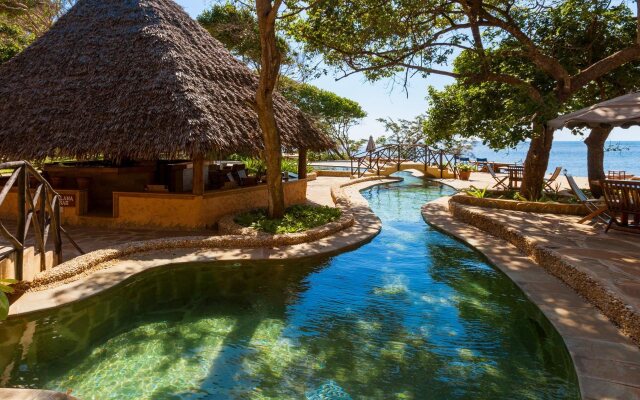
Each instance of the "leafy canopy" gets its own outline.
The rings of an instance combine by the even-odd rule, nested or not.
[[[526,87],[497,82],[478,82],[460,81],[441,90],[429,89],[429,117],[425,123],[425,131],[430,137],[446,138],[456,134],[466,137],[480,137],[484,143],[495,149],[513,147],[523,140],[532,137],[531,125],[535,116],[546,111]],[[527,24],[532,31],[531,37],[545,53],[559,60],[570,73],[576,73],[598,60],[634,41],[636,33],[636,25],[633,13],[623,4],[608,8],[608,2],[569,0],[530,19]],[[517,40],[506,38],[498,47],[486,51],[491,54],[489,61],[491,70],[511,75],[536,87],[550,113],[567,112],[590,105],[597,101],[623,94],[640,88],[640,62],[628,63],[587,84],[563,103],[558,101],[556,94],[557,83],[547,74],[534,66],[526,57],[512,55],[525,51]],[[483,65],[475,52],[463,51],[454,60],[454,71],[470,75],[479,73]]]

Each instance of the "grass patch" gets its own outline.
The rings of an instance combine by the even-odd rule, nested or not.
[[[337,220],[342,215],[339,209],[326,206],[295,205],[286,209],[284,218],[280,219],[268,219],[266,209],[258,209],[240,214],[233,219],[238,224],[245,227],[251,227],[258,230],[270,233],[290,233],[301,232]]]

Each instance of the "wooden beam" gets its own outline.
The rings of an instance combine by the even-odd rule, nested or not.
[[[192,192],[195,195],[203,195],[205,187],[204,176],[204,159],[202,155],[195,155],[193,161],[193,169]]]
[[[298,177],[299,179],[303,179],[307,177],[307,149],[305,148],[300,148],[298,151],[299,154],[298,159]]]

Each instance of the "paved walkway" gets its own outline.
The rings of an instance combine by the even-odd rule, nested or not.
[[[464,181],[456,179],[433,179],[436,181],[446,184],[459,190],[467,189],[473,186],[480,189],[487,188],[492,189],[496,182],[489,173],[479,172],[473,172],[469,180],[468,181]],[[560,175],[557,179],[556,182],[560,184],[560,188],[566,190],[570,189],[569,185],[564,175]],[[581,188],[588,188],[588,179],[585,177],[573,177]],[[501,177],[505,177],[505,174],[497,174]]]

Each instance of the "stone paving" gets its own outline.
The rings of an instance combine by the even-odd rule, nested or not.
[[[472,172],[469,181],[464,181],[456,179],[432,179],[435,181],[440,182],[459,190],[467,189],[473,186],[480,189],[487,188],[492,189],[496,182],[489,173],[479,172]],[[561,174],[556,180],[560,187],[561,190],[569,190],[570,188],[565,176]],[[580,188],[588,188],[588,179],[585,177],[573,177]],[[505,174],[497,174],[501,177],[505,177]]]

